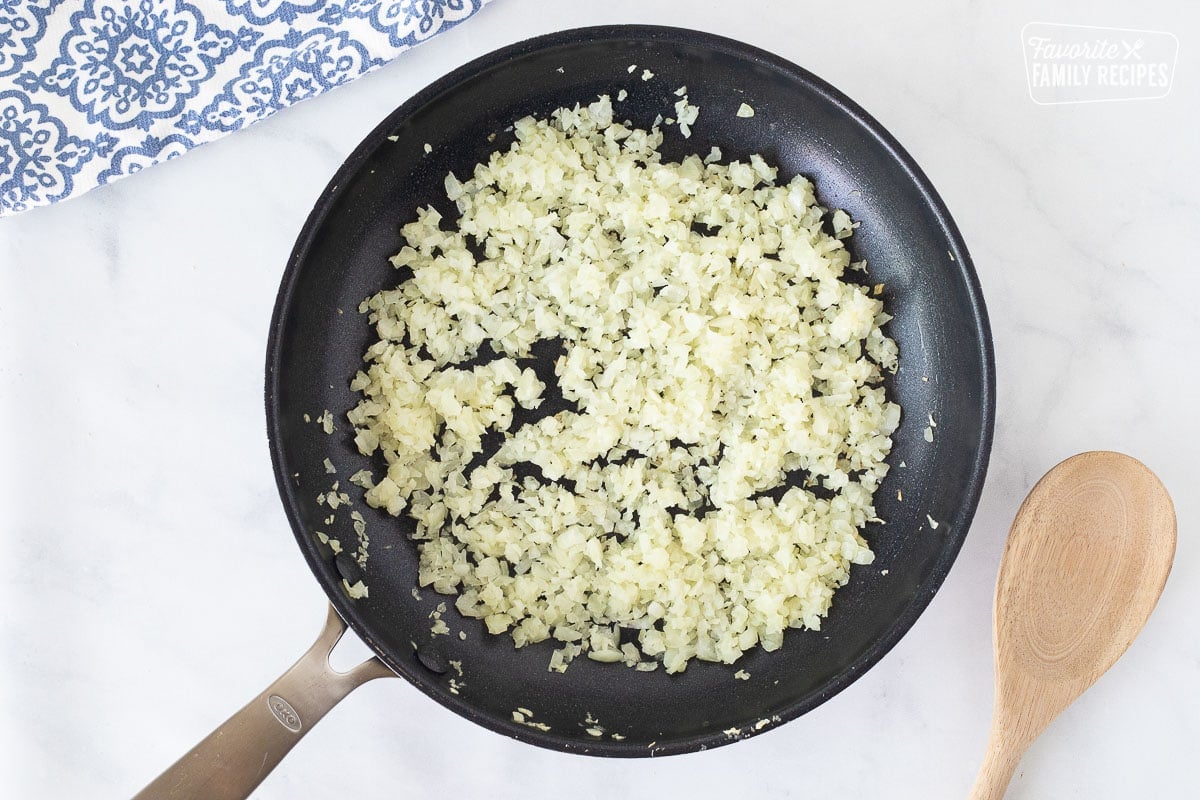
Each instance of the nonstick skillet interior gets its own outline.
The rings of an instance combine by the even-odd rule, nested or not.
[[[734,741],[801,715],[846,687],[891,648],[925,608],[953,563],[974,512],[989,455],[994,411],[994,371],[986,312],[970,259],[951,218],[922,173],[888,133],[838,91],[790,63],[751,47],[707,34],[668,28],[610,27],[563,32],[499,50],[448,75],[403,105],[364,140],[324,191],[297,242],[281,287],[269,344],[266,402],[272,455],[285,508],[304,555],[339,612],[388,665],[439,702],[482,725],[537,745],[597,755],[634,756],[686,752]],[[564,675],[547,671],[551,643],[515,650],[509,638],[486,635],[481,621],[459,618],[450,599],[425,590],[415,599],[417,549],[407,537],[412,525],[369,508],[347,478],[359,469],[380,466],[357,453],[345,414],[357,400],[348,386],[372,337],[358,302],[399,279],[387,260],[402,244],[398,227],[429,203],[454,217],[442,187],[445,173],[469,174],[471,166],[512,141],[505,129],[517,118],[629,90],[617,116],[647,127],[658,113],[669,117],[681,84],[702,113],[689,140],[672,128],[663,149],[668,159],[721,147],[726,159],[760,153],[787,178],[798,172],[813,178],[824,206],[846,209],[861,225],[849,244],[855,257],[868,259],[870,283],[882,283],[903,365],[888,385],[906,412],[891,456],[892,471],[877,496],[878,514],[888,522],[865,531],[878,557],[873,565],[854,568],[821,631],[790,631],[778,652],[752,651],[733,667],[695,662],[683,674],[645,673],[577,658]],[[352,551],[356,540],[346,508],[327,526],[328,509],[315,501],[336,480],[364,516],[371,545],[365,570],[317,540],[316,530],[335,537]],[[443,602],[451,635],[432,636],[430,614]],[[363,576],[370,596],[351,601],[341,587]],[[529,709],[547,731],[512,720],[517,708]],[[328,408],[337,429],[327,436],[315,420]],[[929,413],[937,419],[935,442],[923,439]],[[751,119],[735,116],[743,101],[756,109]],[[738,669],[751,673],[748,681],[733,678]],[[941,522],[931,530],[926,514]]]

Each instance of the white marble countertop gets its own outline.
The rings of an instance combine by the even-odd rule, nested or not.
[[[72,201],[0,222],[0,446],[2,653],[0,657],[0,794],[12,798],[128,797],[272,680],[312,641],[326,602],[295,547],[274,486],[264,431],[262,372],[268,322],[284,261],[313,202],[343,158],[384,115],[424,85],[463,62],[525,36],[588,24],[634,22],[683,25],[729,35],[776,52],[834,83],[887,126],[925,169],[952,211],[974,256],[991,313],[999,374],[998,421],[989,477],[972,531],[944,587],[910,633],[867,675],[811,714],[771,732],[716,751],[657,760],[613,761],[558,754],[508,740],[456,717],[402,681],[376,681],[355,692],[306,738],[257,791],[260,798],[854,797],[962,798],[970,784],[986,737],[991,701],[990,613],[994,578],[1009,523],[1023,495],[1047,468],[1076,451],[1105,448],[1129,451],[1156,470],[1176,498],[1180,537],[1175,568],[1156,613],[1127,655],[1032,747],[1019,769],[1010,798],[1180,797],[1195,791],[1194,762],[1200,726],[1200,556],[1192,535],[1200,519],[1197,480],[1196,253],[1200,251],[1197,12],[1189,3],[997,3],[825,3],[610,0],[601,4],[499,0],[477,17],[368,77],[165,165]],[[1089,105],[1037,106],[1027,91],[1020,39],[1023,24],[1040,20],[1170,31],[1181,39],[1175,87],[1166,99]]]

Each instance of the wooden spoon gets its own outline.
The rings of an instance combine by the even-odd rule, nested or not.
[[[1040,480],[1023,503],[1013,523],[1000,568],[994,608],[995,696],[992,725],[985,758],[970,795],[971,800],[1001,800],[1024,751],[1049,723],[1092,684],[1125,652],[1154,609],[1170,570],[1176,545],[1176,520],[1170,496],[1156,476],[1142,463],[1121,453],[1097,451],[1080,454],[1057,465]]]

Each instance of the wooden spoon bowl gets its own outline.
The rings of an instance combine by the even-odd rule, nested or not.
[[[1125,652],[1154,609],[1170,570],[1176,545],[1176,520],[1170,496],[1156,476],[1142,463],[1121,453],[1097,451],[1073,456],[1050,470],[1032,490],[1016,515],[1001,563],[995,598],[994,629],[996,683],[993,719],[986,756],[971,793],[972,800],[1000,800],[1024,751],[1046,726],[1091,685]]]

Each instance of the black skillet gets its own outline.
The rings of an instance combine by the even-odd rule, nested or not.
[[[547,748],[603,756],[653,756],[707,749],[766,730],[803,714],[845,688],[882,657],[913,624],[946,577],[967,532],[985,476],[994,418],[994,363],[985,306],[966,248],[944,205],[914,161],[878,123],[834,88],[804,70],[767,52],[710,34],[662,27],[618,26],[565,31],[502,48],[451,73],[403,104],[367,137],[336,174],[304,225],[283,278],[269,337],[266,388],[268,431],[278,485],[298,544],[334,608],[322,640],[286,675],[146,790],[144,797],[238,797],[246,795],[315,721],[361,681],[395,672],[458,714],[503,734]],[[348,385],[373,334],[356,308],[362,299],[401,280],[386,259],[402,246],[399,227],[427,203],[454,217],[441,186],[448,170],[461,175],[512,140],[506,129],[514,120],[628,90],[617,116],[647,128],[658,114],[669,116],[680,85],[702,112],[690,140],[671,127],[662,150],[672,160],[719,146],[727,160],[759,152],[787,178],[801,172],[814,180],[824,206],[846,209],[861,225],[849,243],[854,256],[869,261],[869,283],[881,283],[902,365],[888,385],[905,412],[891,455],[892,470],[876,497],[879,516],[888,522],[865,530],[877,561],[854,569],[819,631],[790,631],[778,652],[751,651],[733,667],[695,662],[682,674],[645,673],[577,658],[564,675],[547,671],[551,643],[515,650],[508,636],[487,636],[480,621],[461,618],[447,601],[450,635],[432,636],[430,613],[445,599],[428,590],[415,599],[416,555],[409,524],[368,508],[346,478],[359,469],[380,466],[357,454],[345,414],[357,401]],[[364,516],[371,545],[365,570],[350,555],[356,539],[346,508],[327,526],[328,509],[315,501],[337,478]],[[330,672],[324,656],[343,630],[343,618],[378,656],[344,677]],[[343,588],[363,578],[370,596],[352,600]],[[339,556],[315,536],[318,529],[347,546]],[[314,420],[328,408],[336,430],[328,436]],[[516,709],[528,709],[545,730],[513,719]],[[930,413],[937,423],[932,444],[924,437]],[[749,119],[735,115],[743,101],[756,111]],[[738,668],[751,679],[734,680]]]

